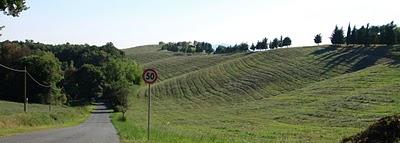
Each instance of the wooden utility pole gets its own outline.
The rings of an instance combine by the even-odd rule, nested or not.
[[[28,92],[26,91],[27,85],[27,77],[26,79],[27,74],[26,65],[24,69],[25,70],[24,75],[24,111],[26,114],[27,110],[27,98],[26,93]]]

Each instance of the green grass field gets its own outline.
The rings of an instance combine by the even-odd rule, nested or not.
[[[160,60],[144,63],[145,67],[158,67],[163,79],[153,86],[152,123],[152,142],[214,142],[227,143],[236,142],[240,143],[255,142],[338,142],[343,138],[359,132],[378,119],[382,117],[399,113],[400,95],[400,68],[396,60],[388,58],[390,54],[386,47],[380,47],[366,48],[362,47],[344,48],[325,47],[305,47],[281,49],[264,52],[218,56],[218,55],[177,56],[165,57]],[[131,107],[127,114],[128,122],[118,122],[119,114],[113,114],[113,121],[124,142],[146,142],[147,112],[146,100],[147,87],[142,87],[135,96],[131,97]],[[151,47],[153,51],[157,52],[155,47]],[[136,55],[136,60],[142,57]]]
[[[90,114],[90,110],[89,107],[76,107],[56,106],[52,106],[52,110],[50,113],[47,105],[35,104],[28,104],[28,109],[27,113],[24,113],[23,108],[23,104],[21,103],[10,102],[4,101],[0,101],[0,136],[5,136],[25,132],[40,130],[44,129],[53,128],[63,127],[77,125],[85,121]]]

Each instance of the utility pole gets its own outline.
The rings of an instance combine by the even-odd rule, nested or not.
[[[24,111],[26,114],[27,110],[27,100],[26,97],[27,99],[26,95],[27,91],[26,90],[27,86],[27,82],[26,78],[27,72],[26,67],[25,65],[24,72],[25,70],[24,75]]]

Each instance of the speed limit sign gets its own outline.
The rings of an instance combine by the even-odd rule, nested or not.
[[[155,83],[158,78],[158,74],[157,74],[156,70],[152,69],[148,69],[144,70],[142,77],[145,83],[150,84],[151,84]]]
[[[142,77],[145,83],[147,83],[149,88],[148,91],[148,120],[147,139],[150,140],[150,131],[151,111],[151,87],[150,85],[156,82],[158,78],[158,75],[155,69],[145,69],[143,73]]]

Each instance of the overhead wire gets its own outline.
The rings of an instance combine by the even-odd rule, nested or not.
[[[16,69],[6,66],[2,64],[0,64],[0,66],[7,69],[15,72],[26,73],[34,82],[40,86],[48,88],[54,88],[50,85],[45,85],[36,80],[27,70],[22,70]]]

